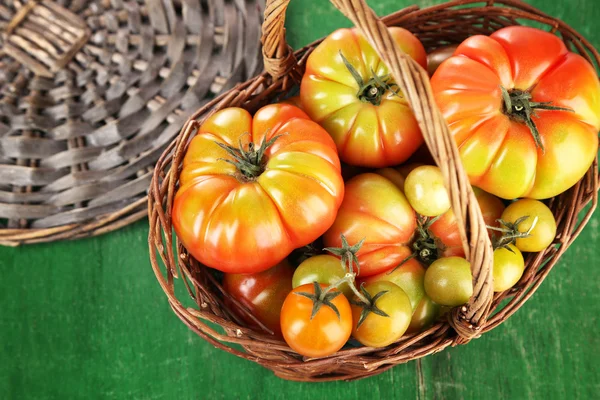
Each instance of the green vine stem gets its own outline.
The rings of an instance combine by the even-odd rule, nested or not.
[[[499,227],[485,226],[489,229],[503,234],[499,237],[494,237],[492,241],[493,249],[504,248],[512,252],[514,251],[509,246],[515,244],[517,239],[532,237],[531,233],[537,224],[538,220],[537,216],[534,218],[530,227],[527,231],[523,232],[518,230],[519,225],[531,216],[524,216],[519,218],[513,223],[505,221],[501,219],[497,220],[501,225],[503,227],[497,228]]]

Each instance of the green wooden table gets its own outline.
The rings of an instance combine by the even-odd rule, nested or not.
[[[439,354],[400,366],[378,376],[361,381],[308,384],[283,381],[262,367],[216,350],[189,331],[171,311],[150,267],[147,254],[147,221],[142,221],[119,231],[101,237],[76,241],[14,248],[0,248],[0,399],[248,399],[285,399],[296,398],[333,399],[379,398],[398,399],[596,399],[600,390],[599,290],[599,212],[594,217],[577,242],[566,254],[532,299],[505,324],[467,345],[449,349]],[[325,0],[293,0],[288,13],[288,38],[296,48],[350,23]],[[531,4],[569,23],[600,48],[600,32],[597,28],[600,12],[598,0],[529,0]],[[414,2],[409,0],[370,0],[378,15],[387,14]],[[419,0],[420,7],[436,4],[441,0]]]

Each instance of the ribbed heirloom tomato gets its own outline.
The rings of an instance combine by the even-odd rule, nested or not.
[[[457,143],[463,164],[472,184],[505,199],[524,197],[542,199],[554,196],[568,189],[582,177],[590,166],[598,150],[598,131],[600,127],[600,84],[593,67],[582,57],[569,51],[557,36],[534,28],[514,26],[501,29],[489,36],[478,35],[468,38],[457,49],[453,56],[441,64],[432,78],[431,82],[436,101]]]
[[[357,243],[363,239],[366,239],[357,254],[360,266],[360,272],[359,276],[364,277],[376,274],[398,265],[411,251],[407,247],[414,233],[416,226],[416,215],[403,193],[392,181],[380,175],[372,173],[366,173],[357,176],[346,182],[346,190],[344,200],[333,225],[324,236],[324,242],[327,247],[341,247],[341,235],[345,236],[350,243]]]
[[[336,147],[330,136],[298,108],[287,104],[276,104],[263,107],[252,117],[245,109],[230,108],[219,111],[205,121],[190,144],[184,159],[179,188],[174,201],[172,213],[176,233],[190,253],[201,263],[225,272],[240,273],[258,272],[270,268],[282,260],[294,249],[308,244],[320,236],[331,226],[343,198],[344,188]]]
[[[312,119],[322,125],[331,135],[337,145],[341,160],[349,164],[370,167],[382,167],[400,164],[408,159],[423,142],[419,127],[406,99],[391,79],[388,71],[366,39],[356,29],[340,29],[331,34],[312,52],[307,61],[306,70],[301,83],[300,94],[303,108]],[[388,29],[399,47],[422,66],[426,66],[426,54],[422,45],[414,35],[405,29],[394,27]]]

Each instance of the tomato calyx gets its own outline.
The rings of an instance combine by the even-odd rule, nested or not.
[[[234,165],[239,172],[243,181],[253,181],[264,172],[265,164],[264,159],[264,155],[267,149],[274,144],[277,139],[283,135],[277,135],[268,140],[266,134],[258,149],[253,142],[248,143],[247,150],[242,143],[242,137],[249,134],[245,133],[239,137],[239,144],[238,148],[221,142],[214,142],[220,147],[226,151],[233,159],[222,158],[218,159]]]
[[[294,293],[297,295],[303,296],[309,299],[313,302],[313,305],[310,319],[312,320],[317,313],[318,313],[322,306],[326,306],[332,309],[340,320],[341,316],[338,309],[332,302],[332,300],[342,293],[336,290],[331,286],[323,290],[318,282],[313,282],[314,286],[314,293],[300,292]]]
[[[429,229],[441,216],[430,218],[417,214],[417,226],[416,231],[417,235],[412,244],[413,253],[400,262],[401,263],[386,273],[390,274],[413,258],[417,258],[420,263],[429,266],[440,257],[440,249],[435,237],[431,233]]]
[[[388,91],[401,98],[401,96],[397,88],[397,84],[391,83],[391,78],[390,74],[379,76],[372,70],[371,71],[372,76],[366,83],[361,76],[351,63],[345,58],[341,51],[339,53],[346,67],[358,84],[359,89],[356,95],[362,102],[366,103],[368,102],[376,106],[379,106],[384,95]]]
[[[529,128],[537,147],[544,153],[545,151],[539,132],[533,120],[533,117],[540,117],[536,114],[536,110],[564,111],[573,112],[571,108],[552,106],[550,102],[533,102],[531,93],[517,89],[508,90],[502,86],[500,86],[504,103],[503,106],[503,113],[513,120],[523,123]]]
[[[389,315],[385,312],[377,307],[376,304],[377,300],[387,293],[387,290],[383,290],[371,297],[371,296],[365,288],[364,283],[360,285],[360,290],[365,300],[357,300],[359,301],[352,300],[351,303],[358,306],[362,307],[361,313],[357,323],[357,329],[358,329],[370,313],[389,318]]]
[[[497,227],[487,226],[488,229],[501,233],[500,237],[496,235],[492,238],[492,245],[494,250],[501,248],[504,248],[513,253],[514,253],[510,246],[515,244],[517,239],[527,238],[532,236],[531,233],[537,224],[538,220],[537,215],[533,220],[532,224],[528,230],[524,232],[519,231],[519,225],[523,222],[527,220],[530,216],[524,216],[519,218],[514,222],[508,222],[501,219],[496,220],[501,224],[500,228]]]
[[[322,249],[336,256],[340,257],[342,263],[345,269],[350,273],[360,274],[360,267],[358,258],[357,253],[360,249],[365,240],[365,237],[357,243],[352,246],[350,246],[345,236],[341,234],[342,247],[337,248],[335,247],[327,247]]]

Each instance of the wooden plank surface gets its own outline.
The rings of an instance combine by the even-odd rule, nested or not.
[[[596,213],[590,224],[530,301],[505,324],[467,345],[450,349],[419,362],[412,362],[367,380],[318,384],[285,382],[259,366],[214,349],[187,329],[171,311],[149,265],[147,253],[147,223],[143,221],[117,232],[93,239],[15,248],[0,247],[0,399],[288,399],[292,398],[333,399],[587,399],[599,398],[600,382],[599,266],[599,235],[600,213]],[[290,42],[296,48],[349,23],[324,0],[293,0],[288,14],[287,29]],[[597,28],[600,12],[598,0],[535,0],[530,3],[574,26],[600,49],[600,32]],[[408,0],[370,0],[371,4],[381,16],[412,3]],[[437,4],[441,1],[424,0],[416,2],[422,6]]]

